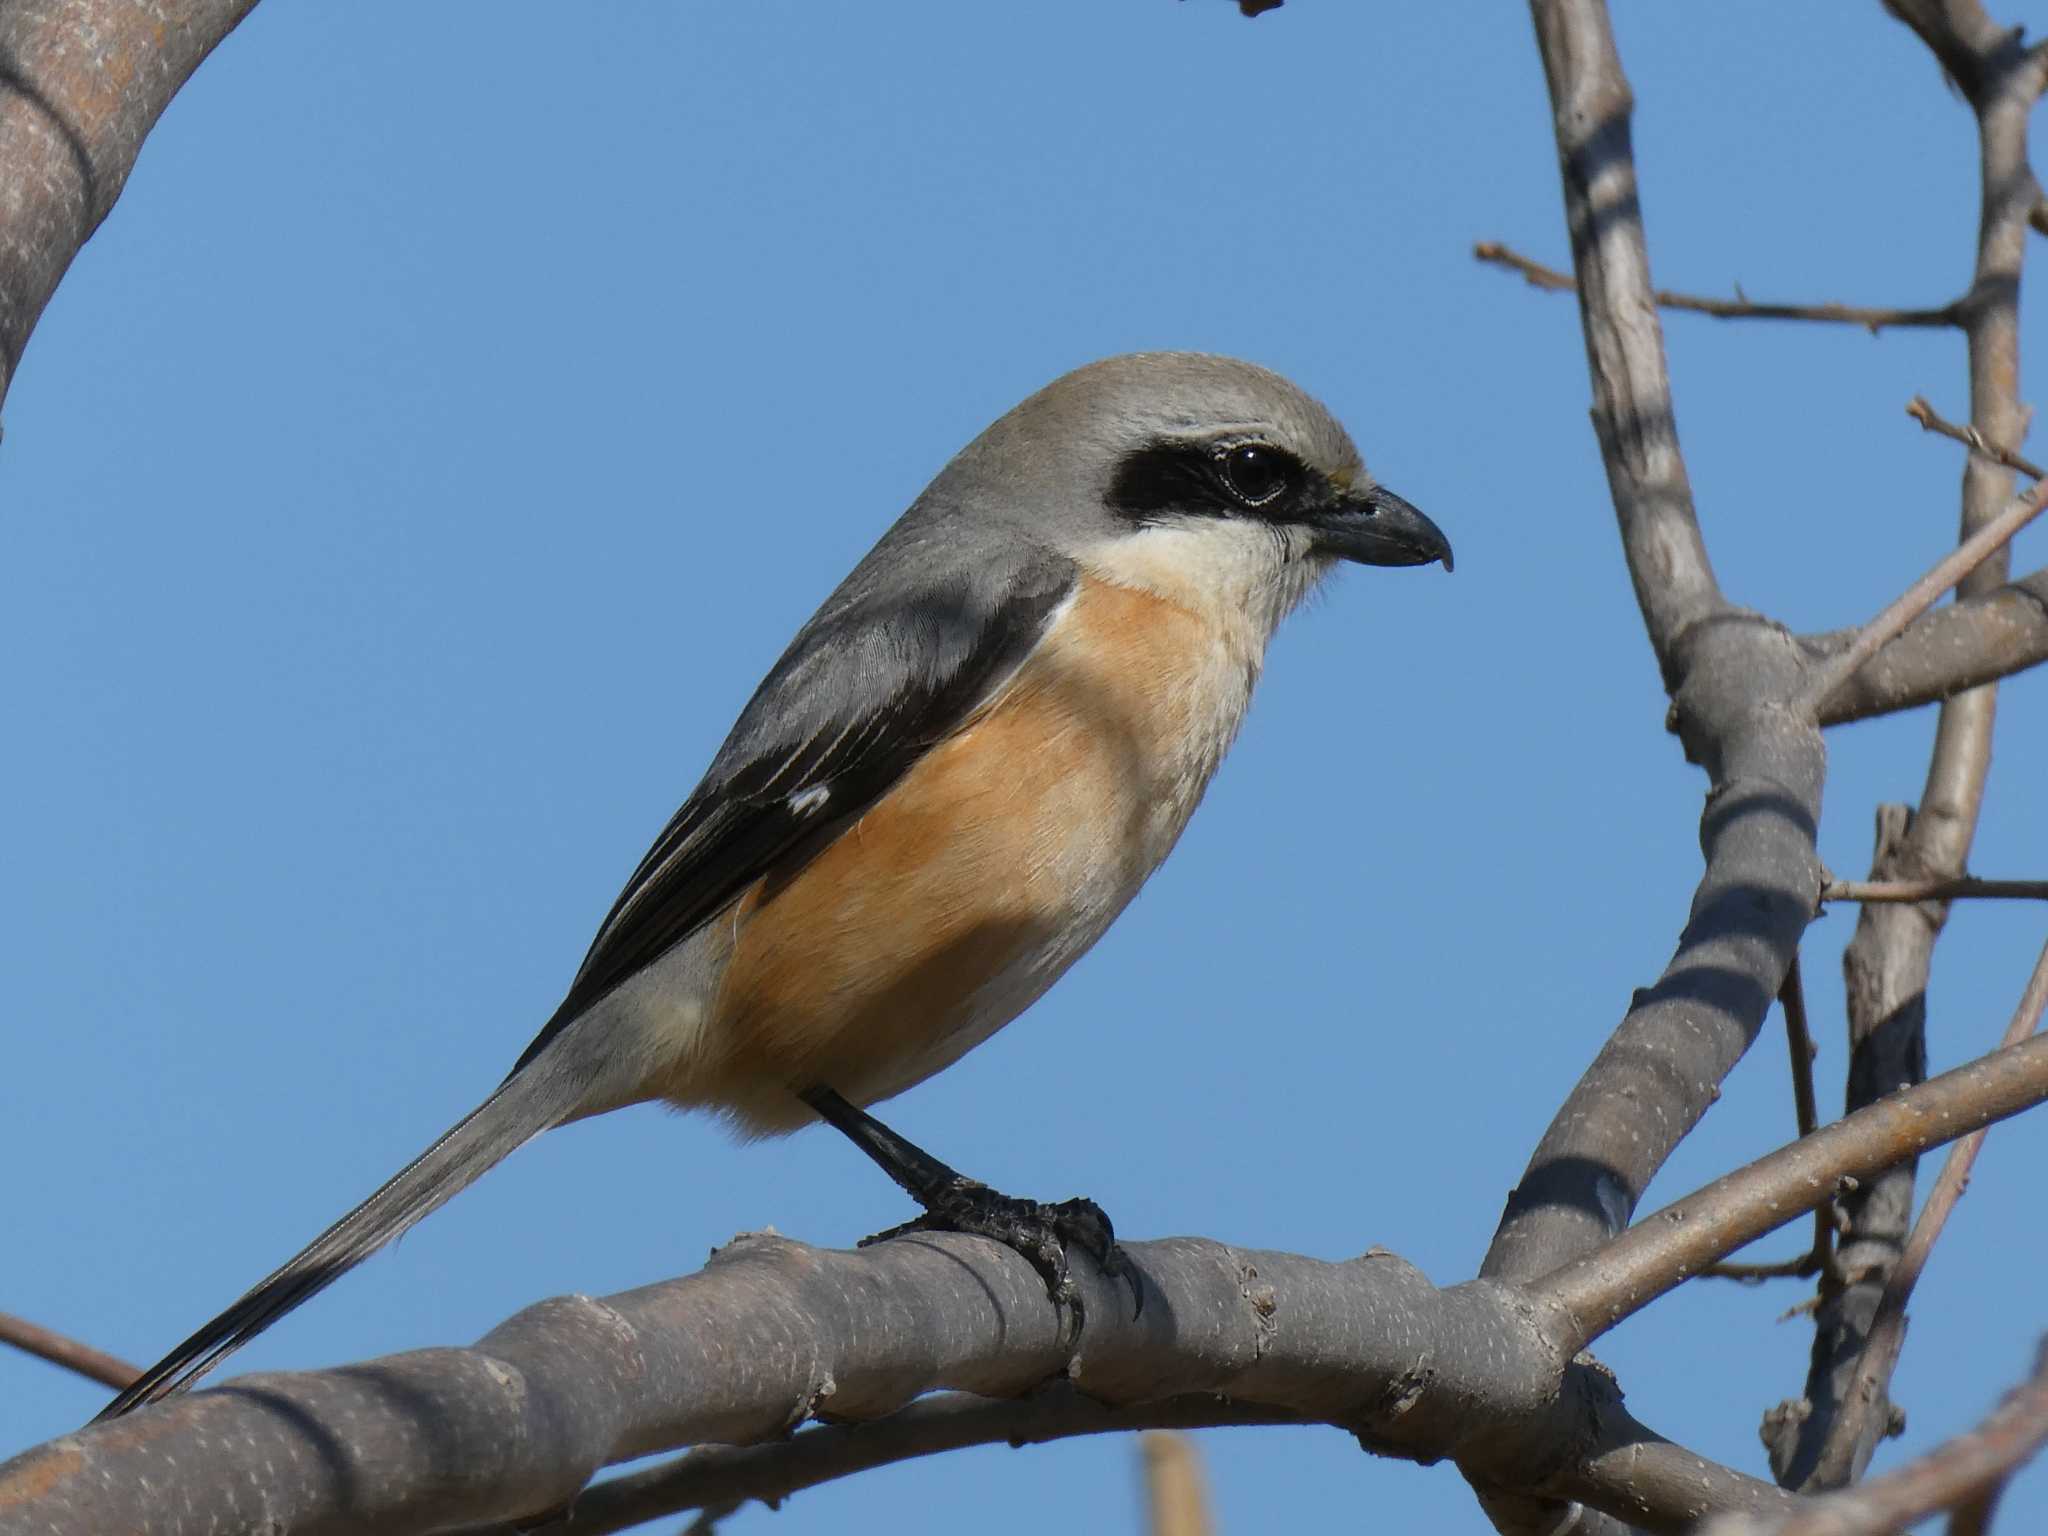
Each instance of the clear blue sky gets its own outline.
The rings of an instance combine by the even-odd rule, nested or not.
[[[1086,359],[1140,347],[1246,354],[1295,376],[1348,420],[1374,469],[1451,533],[1458,574],[1350,571],[1281,634],[1249,725],[1177,854],[1109,937],[1027,1019],[891,1108],[905,1133],[1014,1192],[1096,1195],[1130,1238],[1190,1232],[1338,1258],[1383,1243],[1447,1284],[1472,1273],[1528,1152],[1568,1086],[1669,951],[1696,875],[1700,777],[1677,753],[1613,536],[1573,306],[1469,260],[1480,237],[1565,259],[1548,115],[1526,15],[1495,0],[1404,6],[1301,0],[1250,24],[1223,0],[943,4],[320,5],[269,0],[174,103],[27,349],[0,450],[0,676],[14,730],[0,770],[0,969],[8,1002],[0,1161],[13,1171],[1,1306],[150,1360],[361,1196],[493,1085],[558,998],[607,904],[795,625],[956,448],[1030,389]],[[1877,7],[1620,4],[1656,276],[1671,287],[1883,303],[1943,302],[1968,278],[1977,190],[1971,122],[1920,46]],[[642,1109],[549,1136],[238,1358],[237,1368],[299,1368],[472,1338],[530,1300],[669,1277],[748,1227],[842,1245],[907,1214],[894,1190],[829,1133],[740,1148],[705,1123]],[[1682,433],[1719,572],[1732,594],[1807,630],[1866,617],[1951,542],[1959,454],[1901,414],[1914,392],[1965,414],[1960,342],[1946,335],[1728,326],[1680,315],[1668,327]],[[1972,1420],[2021,1369],[2042,1327],[2044,1117],[1998,1130],[1924,1284],[1898,1385],[1915,1449]],[[1803,1292],[1694,1285],[1602,1343],[1641,1418],[1707,1453],[1759,1471],[1758,1417],[1802,1380],[1807,1327],[1776,1320]],[[1109,1440],[953,1457],[820,1490],[732,1529],[1036,1532],[1046,1485],[1103,1531],[1136,1528],[1135,1448]],[[1367,1460],[1334,1431],[1203,1436],[1224,1529],[1485,1530],[1455,1472]],[[1972,1056],[2000,1032],[2045,926],[2040,910],[1973,908],[1952,923],[1931,992],[1936,1064]],[[2008,688],[1978,864],[1985,874],[2048,875],[2048,677]],[[1875,802],[1918,795],[1932,715],[1837,732],[1822,852],[1838,871],[1863,869]],[[1783,1140],[1793,1116],[1773,1033],[1650,1195],[1656,1204]],[[0,1353],[0,1453],[75,1426],[103,1394],[38,1362]],[[1840,1097],[1840,911],[1809,937],[1824,1104]],[[2048,1473],[2034,1472],[2007,1519],[2048,1511]]]

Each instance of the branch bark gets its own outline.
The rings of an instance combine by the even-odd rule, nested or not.
[[[1219,1393],[1258,1412],[1339,1425],[1377,1453],[1431,1460],[1450,1456],[1481,1482],[1614,1508],[1674,1532],[1713,1508],[1775,1508],[1783,1492],[1672,1447],[1629,1417],[1610,1378],[1559,1353],[1557,1335],[1516,1291],[1480,1280],[1439,1291],[1403,1260],[1378,1251],[1340,1265],[1186,1238],[1130,1245],[1148,1288],[1143,1316],[1091,1266],[1081,1266],[1090,1322],[1076,1355],[1030,1266],[985,1240],[919,1235],[843,1254],[758,1235],[729,1244],[701,1274],[609,1298],[559,1298],[519,1313],[470,1350],[426,1350],[332,1371],[249,1377],[56,1440],[0,1468],[0,1534],[149,1530],[153,1536],[252,1528],[411,1531],[525,1518],[566,1505],[600,1465],[686,1444],[775,1440],[816,1413],[851,1422],[878,1419],[937,1387],[1011,1398],[1065,1375],[1081,1393],[1113,1407]]]
[[[124,1388],[140,1374],[139,1369],[128,1362],[89,1345],[11,1314],[0,1312],[0,1341],[115,1389]]]
[[[1565,1341],[1577,1351],[1723,1255],[1769,1232],[1833,1197],[1843,1176],[1861,1178],[2048,1100],[2048,1038],[2037,1038],[1995,1051],[1955,1070],[1885,1097],[1712,1183],[1648,1217],[1601,1250],[1568,1264],[1527,1288],[1535,1302],[1562,1307],[1571,1319]]]
[[[1934,308],[1869,307],[1835,303],[1795,304],[1754,302],[1738,291],[1736,299],[1717,299],[1660,289],[1653,294],[1659,308],[1703,314],[1721,319],[1758,319],[1855,325],[1875,334],[1886,328],[1952,328],[1961,325],[1962,305],[1954,303]],[[1548,291],[1572,291],[1576,285],[1570,276],[1535,261],[1496,241],[1482,241],[1473,246],[1474,259],[1518,272],[1532,286]]]
[[[921,1236],[838,1254],[763,1235],[736,1240],[700,1274],[602,1300],[564,1297],[521,1312],[470,1350],[425,1350],[331,1371],[250,1377],[57,1440],[0,1467],[0,1534],[148,1529],[155,1536],[277,1526],[396,1533],[523,1518],[568,1505],[599,1466],[686,1444],[776,1441],[810,1417],[830,1415],[838,1429],[748,1451],[713,1451],[588,1497],[584,1530],[678,1496],[717,1506],[784,1493],[858,1468],[996,1437],[1044,1439],[1141,1424],[1315,1421],[1345,1428],[1376,1453],[1422,1460],[1450,1458],[1493,1499],[1574,1501],[1662,1531],[1719,1509],[1776,1509],[1786,1494],[1665,1442],[1629,1415],[1610,1376],[1573,1358],[1586,1342],[1713,1260],[1826,1200],[1841,1173],[1863,1173],[2048,1098],[2048,1038],[2008,1047],[1806,1137],[1648,1219],[1600,1253],[1522,1290],[1479,1280],[1439,1291],[1397,1256],[1377,1251],[1339,1265],[1188,1238],[1130,1245],[1148,1294],[1143,1316],[1132,1316],[1115,1284],[1082,1265],[1091,1321],[1077,1354],[1025,1261],[981,1239]],[[1033,1401],[983,1409],[904,1405],[940,1387]]]
[[[253,7],[255,0],[21,0],[0,8],[0,184],[7,188],[5,219],[0,221],[0,401],[4,401],[28,338],[74,256],[111,210],[134,164],[143,140],[169,102],[203,60]]]
[[[1719,1083],[1755,1038],[1791,963],[1821,882],[1813,843],[1824,771],[1818,731],[1789,708],[1809,673],[1807,658],[1780,627],[1725,603],[1708,564],[1678,448],[1629,149],[1629,99],[1603,5],[1596,0],[1535,0],[1532,7],[1551,90],[1595,400],[1594,419],[1644,620],[1674,702],[1673,717],[1690,758],[1707,768],[1711,785],[1700,828],[1706,867],[1674,956],[1655,985],[1643,992],[1556,1116],[1511,1198],[1481,1274],[1528,1281],[1590,1251],[1626,1227],[1649,1181],[1717,1095]]]
[[[1982,1424],[1893,1473],[1857,1488],[1808,1501],[1789,1517],[1722,1516],[1707,1523],[1697,1536],[1887,1536],[1934,1512],[1949,1508],[1973,1517],[1978,1532],[2001,1484],[2048,1440],[2048,1340],[2037,1350],[2032,1377],[2013,1390]],[[1974,1527],[1960,1522],[1950,1525],[1952,1536]]]
[[[1894,1262],[1886,1266],[1880,1294],[1862,1331],[1861,1353],[1846,1362],[1827,1432],[1815,1452],[1809,1483],[1823,1488],[1841,1487],[1860,1475],[1889,1418],[1886,1388],[1898,1360],[1906,1328],[1906,1307],[1933,1247],[1964,1189],[1985,1133],[1978,1129],[1954,1143],[1929,1196]],[[2048,1002],[2048,946],[2044,946],[2002,1044],[2015,1045],[2037,1029]]]
[[[1960,433],[1918,399],[1910,409],[1922,425],[1970,443],[1962,478],[1958,562],[1972,546],[1993,545],[2003,529],[2048,498],[2048,481],[2013,506],[2013,467],[2027,419],[2019,398],[2019,295],[2031,210],[2041,194],[2029,163],[2028,118],[2048,76],[2015,32],[1994,23],[1978,0],[1887,0],[1888,9],[1914,29],[1964,91],[1978,126],[1980,194],[1976,262],[1963,320],[1968,345],[1971,421]],[[1860,1476],[1894,1416],[1886,1391],[1901,1339],[1903,1294],[1917,1268],[1900,1244],[1912,1203],[1915,1169],[1908,1161],[1846,1196],[1837,1266],[1824,1273],[1804,1394],[1767,1415],[1765,1436],[1779,1481],[1803,1489],[1838,1488]],[[1846,1106],[1849,1111],[1925,1074],[1926,982],[1949,905],[1936,900],[1910,909],[1864,907],[1844,963],[1849,985],[1852,1056]],[[1989,685],[1961,692],[1943,702],[1918,813],[1880,822],[1880,846],[1871,879],[1961,877],[1967,867],[1990,765],[1997,690]],[[2005,582],[2008,559],[2002,543],[1956,584],[1960,599],[1982,598]],[[1875,650],[1876,622],[1814,685],[1825,698]]]
[[[2048,900],[2048,880],[2018,880],[1988,879],[1965,875],[1950,877],[1923,877],[1861,881],[1830,881],[1821,892],[1822,903],[1838,901],[1872,904],[1916,904],[1928,901],[1951,901],[1959,899],[2028,900]]]
[[[1834,690],[1819,707],[1823,726],[1838,725],[1946,700],[1962,692],[2030,668],[2048,659],[2048,568],[1925,613]],[[1814,655],[1825,655],[1845,648],[1854,633],[1845,631],[1807,638],[1802,644]]]

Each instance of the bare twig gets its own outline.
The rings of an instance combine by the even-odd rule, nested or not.
[[[1921,424],[1924,429],[1956,440],[2005,467],[2016,470],[2038,480],[2048,473],[2015,451],[1989,442],[1981,431],[1973,426],[1959,426],[1941,417],[1924,397],[1916,395],[1906,408],[1907,414]]]
[[[125,1388],[140,1375],[139,1368],[113,1355],[12,1314],[0,1312],[0,1341],[112,1388]]]
[[[1826,1263],[1826,1253],[1819,1250],[1819,1244],[1827,1240],[1824,1236],[1816,1239],[1816,1246],[1794,1259],[1767,1263],[1716,1262],[1703,1268],[1698,1278],[1714,1278],[1731,1280],[1745,1284],[1756,1284],[1775,1279],[1809,1277],[1819,1272]],[[1823,1235],[1829,1231],[1823,1208],[1817,1208],[1818,1224]]]
[[[1562,1307],[1568,1319],[1565,1343],[1576,1351],[1716,1260],[1829,1199],[1843,1175],[1860,1177],[2048,1100],[2048,1038],[2033,1037],[1874,1103],[1713,1182],[1641,1221],[1605,1247],[1542,1278],[1529,1289],[1536,1301]]]
[[[2032,1376],[2010,1392],[1981,1424],[1890,1474],[1854,1488],[1803,1501],[1789,1519],[1725,1516],[1708,1521],[1699,1536],[1888,1536],[1939,1510],[1974,1504],[1987,1509],[1989,1495],[2048,1440],[2048,1340],[2037,1349]],[[1969,1526],[1952,1524],[1951,1533],[1970,1530]]]
[[[1212,1536],[1213,1529],[1199,1458],[1191,1441],[1183,1434],[1171,1431],[1151,1431],[1140,1437],[1147,1495],[1148,1536]]]
[[[1836,1227],[1833,1257],[1808,1305],[1814,1321],[1803,1393],[1766,1414],[1762,1434],[1780,1482],[1803,1483],[1819,1440],[1814,1424],[1831,1416],[1858,1357],[1871,1315],[1911,1225],[1918,1160],[1908,1158],[1840,1192],[1826,1211]],[[1849,1051],[1843,1091],[1844,1113],[1853,1112],[1927,1076],[1925,979],[1940,907],[1869,904],[1862,908],[1841,960]],[[1869,878],[1883,882],[1918,869],[1913,856],[1914,809],[1900,802],[1877,806]]]
[[[1962,1137],[1952,1147],[1881,1295],[1853,1380],[1824,1441],[1811,1480],[1823,1487],[1841,1487],[1860,1471],[1860,1452],[1873,1438],[1868,1420],[1886,1411],[1886,1387],[1904,1341],[1906,1306],[1934,1245],[1965,1188],[1986,1133],[1979,1128]],[[2033,1035],[2048,1004],[2048,945],[2044,945],[2020,1002],[2002,1038],[2001,1047],[2011,1047]]]
[[[1785,1018],[1798,1133],[1802,1136],[1810,1135],[1818,1125],[1817,1104],[1811,1067],[1818,1052],[1810,1030],[1805,1000],[1800,962],[1796,952],[1778,996]]]
[[[2044,481],[1962,542],[1859,631],[1854,641],[1829,663],[1818,669],[1795,703],[1795,707],[1818,715],[1819,706],[1886,644],[1935,603],[1947,591],[2005,547],[2016,534],[2048,506],[2048,481]]]
[[[694,1509],[734,1509],[751,1500],[773,1505],[796,1493],[859,1472],[928,1455],[983,1445],[1028,1446],[1091,1434],[1304,1422],[1296,1414],[1201,1393],[1140,1406],[1114,1406],[1094,1401],[1063,1382],[1025,1398],[997,1401],[964,1393],[943,1393],[921,1399],[872,1423],[813,1425],[784,1440],[756,1446],[703,1446],[667,1462],[600,1482],[584,1490],[560,1520],[547,1526],[549,1536],[608,1536],[654,1519]],[[513,1536],[518,1526],[474,1527],[469,1536]]]
[[[1822,725],[1836,725],[1945,700],[1972,689],[2048,661],[2048,570],[2038,570],[2025,577],[1928,612],[1830,695],[1819,714]],[[1852,631],[1811,637],[1802,643],[1817,656],[1838,651],[1854,638]]]
[[[1800,1137],[1809,1136],[1817,1127],[1818,1115],[1812,1067],[1817,1052],[1807,1014],[1800,962],[1796,952],[1778,997],[1784,1015],[1797,1130]],[[1827,1204],[1814,1208],[1814,1236],[1808,1252],[1793,1260],[1764,1264],[1720,1262],[1703,1269],[1702,1278],[1722,1278],[1752,1284],[1775,1278],[1804,1278],[1822,1272],[1832,1251],[1833,1222]]]
[[[2048,900],[2048,880],[1989,879],[1966,876],[1870,881],[1828,881],[1821,887],[1820,902],[1911,903],[1965,899],[2017,899]]]
[[[1657,288],[1653,300],[1663,309],[1699,313],[1722,319],[1759,319],[1835,323],[1860,326],[1875,334],[1887,327],[1956,327],[1962,324],[1962,305],[1955,303],[1931,309],[1852,306],[1838,303],[1800,304],[1761,303],[1750,300],[1738,290],[1735,299],[1715,299]],[[1532,260],[1498,242],[1484,241],[1475,244],[1473,254],[1477,260],[1515,270],[1533,286],[1549,291],[1572,291],[1576,286],[1570,275]]]

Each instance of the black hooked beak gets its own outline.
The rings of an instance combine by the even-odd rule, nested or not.
[[[1453,553],[1448,539],[1432,520],[1403,498],[1379,485],[1361,493],[1346,493],[1316,511],[1309,520],[1317,552],[1358,563],[1385,566],[1423,565],[1440,560],[1448,573],[1453,567]]]

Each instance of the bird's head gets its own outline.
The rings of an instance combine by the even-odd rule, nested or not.
[[[1196,353],[1142,353],[1109,358],[1057,379],[1000,420],[956,461],[955,469],[1002,484],[1008,502],[1036,533],[1099,574],[1203,604],[1238,604],[1274,625],[1338,560],[1386,567],[1453,562],[1449,540],[1425,514],[1371,478],[1347,432],[1320,403],[1276,373],[1235,359]]]

